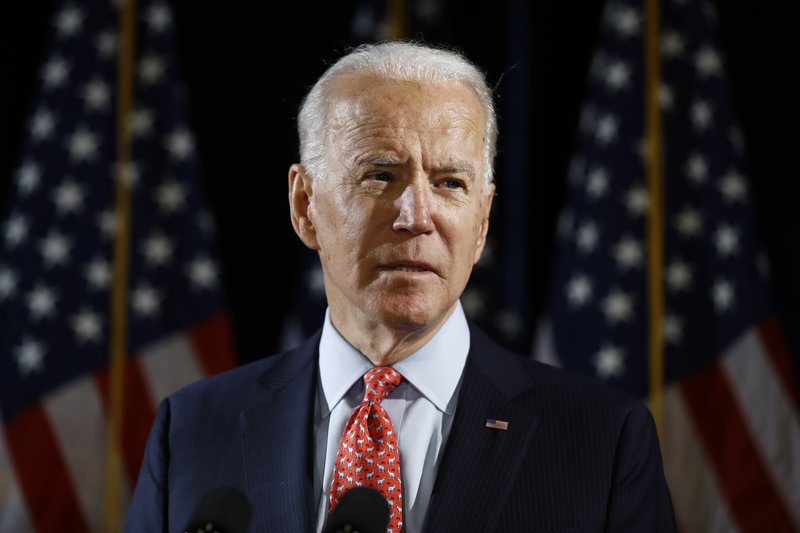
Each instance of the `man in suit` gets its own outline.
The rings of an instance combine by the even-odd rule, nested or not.
[[[644,405],[604,386],[506,352],[467,321],[458,300],[484,247],[495,186],[492,173],[497,129],[491,93],[480,70],[458,54],[412,43],[388,43],[358,48],[329,68],[307,95],[299,115],[301,162],[291,166],[288,177],[291,222],[301,240],[320,255],[328,306],[323,328],[299,348],[197,383],[171,396],[160,405],[127,521],[127,532],[183,531],[204,495],[218,487],[233,487],[245,494],[253,509],[251,531],[319,531],[343,492],[361,484],[379,489],[391,505],[390,531],[674,531],[675,525],[653,422]]]

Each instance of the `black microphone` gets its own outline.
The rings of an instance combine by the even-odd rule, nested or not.
[[[184,529],[185,533],[247,533],[251,517],[252,510],[248,498],[240,491],[231,487],[219,487],[210,490],[203,496],[187,525]]]
[[[321,533],[386,533],[390,515],[387,500],[377,490],[364,486],[353,488],[343,494],[324,527]]]

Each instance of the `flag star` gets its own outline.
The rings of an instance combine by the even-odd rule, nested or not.
[[[593,251],[597,244],[599,237],[599,231],[596,224],[592,222],[587,222],[579,227],[576,233],[577,245],[580,250],[586,253]]]
[[[609,88],[616,91],[617,90],[624,89],[629,86],[631,73],[629,68],[623,61],[617,61],[612,64],[606,69],[605,76],[605,81]]]
[[[37,110],[31,119],[30,128],[32,138],[37,141],[42,141],[50,138],[55,128],[55,116],[49,111],[43,108]]]
[[[626,269],[636,268],[640,267],[642,263],[643,253],[641,244],[631,237],[626,237],[618,243],[614,250],[614,257],[621,268]]]
[[[587,303],[591,299],[593,290],[591,282],[587,276],[583,275],[576,275],[567,284],[567,297],[570,303],[574,307],[580,307]]]
[[[604,195],[608,187],[608,177],[606,171],[601,168],[595,168],[589,173],[587,181],[587,192],[591,197],[596,199]]]
[[[695,237],[699,235],[704,227],[699,213],[695,209],[686,208],[676,216],[676,226],[679,232],[686,237]]]
[[[213,262],[207,258],[199,258],[189,264],[187,269],[189,278],[194,286],[201,288],[209,288],[215,286],[217,279],[217,271]]]
[[[519,334],[522,329],[523,325],[522,321],[518,313],[506,310],[497,313],[494,323],[498,330],[502,332],[506,338],[513,339]]]
[[[74,35],[82,29],[84,20],[84,16],[82,12],[74,6],[68,6],[57,14],[55,20],[55,26],[60,36],[67,37]]]
[[[746,200],[747,192],[746,184],[742,176],[733,169],[720,180],[719,188],[725,200],[729,202],[743,202]]]
[[[639,34],[641,27],[641,18],[638,12],[632,8],[619,7],[611,12],[611,25],[621,37],[629,37]]]
[[[679,260],[675,260],[667,266],[666,273],[666,281],[669,288],[675,292],[685,290],[691,287],[693,278],[693,272],[691,268],[686,262]]]
[[[719,280],[714,285],[712,289],[712,296],[716,310],[722,312],[730,309],[733,305],[735,298],[734,290],[730,283],[724,280]]]
[[[625,368],[624,364],[625,356],[621,349],[612,345],[606,345],[596,354],[594,360],[598,377],[605,379],[612,377],[620,377],[624,374]]]
[[[62,58],[56,57],[45,63],[43,70],[43,79],[45,88],[52,89],[63,85],[66,81],[69,75],[70,65]]]
[[[111,59],[117,51],[117,36],[115,33],[108,31],[104,31],[98,35],[95,44],[102,59]]]
[[[162,81],[164,74],[165,68],[163,60],[159,56],[149,55],[141,59],[138,71],[140,77],[144,85],[152,85]]]
[[[66,237],[56,232],[51,232],[46,238],[41,241],[40,251],[47,266],[50,267],[58,265],[63,265],[69,258],[71,243]]]
[[[148,136],[152,133],[154,120],[152,112],[146,109],[137,109],[131,117],[130,124],[130,129],[133,135],[137,137],[143,138]]]
[[[166,136],[164,143],[172,158],[179,161],[185,160],[194,152],[194,142],[191,134],[185,129],[179,129]]]
[[[148,28],[155,32],[162,32],[168,28],[172,21],[171,13],[165,4],[157,4],[150,7],[146,12],[145,19],[148,25]]]
[[[116,230],[116,215],[113,211],[107,210],[99,214],[97,222],[101,232],[106,238],[111,239],[115,236]]]
[[[701,184],[705,182],[708,174],[708,170],[706,160],[702,155],[695,153],[690,156],[685,165],[685,172],[691,182],[697,184]]]
[[[77,314],[72,317],[71,324],[74,331],[78,339],[81,344],[88,342],[98,343],[101,339],[101,319],[99,315],[87,309],[83,309]]]
[[[467,316],[473,319],[478,318],[484,314],[485,308],[485,299],[481,291],[473,287],[468,289],[462,294],[461,301],[462,305]]]
[[[115,172],[112,174],[116,177],[121,180],[128,188],[132,189],[139,183],[140,175],[139,167],[136,162],[129,162],[122,165],[116,164],[114,166]],[[115,171],[119,169],[119,172]]]
[[[667,58],[672,59],[682,56],[685,51],[685,44],[684,39],[681,34],[673,30],[668,30],[663,33],[661,47],[662,55]]]
[[[0,268],[0,302],[6,300],[15,294],[18,281],[17,277],[13,271],[7,268]]]
[[[57,210],[62,214],[73,213],[79,212],[83,208],[84,195],[84,191],[78,184],[73,181],[66,181],[54,190],[53,195],[53,201],[56,205]]]
[[[702,100],[696,100],[692,106],[691,113],[692,122],[696,130],[703,130],[707,129],[711,126],[713,119],[713,115],[711,107],[709,103]]]
[[[719,53],[714,49],[707,45],[706,45],[695,55],[695,65],[699,73],[703,76],[718,76],[721,72],[721,61]]]
[[[37,285],[32,291],[28,293],[27,304],[32,317],[36,320],[50,316],[54,313],[57,296],[53,290],[41,285]]]
[[[84,127],[80,127],[69,139],[67,147],[70,153],[71,159],[77,162],[84,161],[90,161],[96,156],[98,148],[98,138]]]
[[[156,190],[154,195],[155,199],[159,206],[160,210],[166,213],[174,213],[179,211],[184,207],[186,199],[186,191],[184,186],[171,179],[163,184]]]
[[[84,86],[83,95],[87,108],[94,111],[101,111],[108,108],[110,101],[110,91],[108,85],[104,82],[98,79],[94,79]]]
[[[28,234],[29,229],[29,225],[26,219],[20,214],[18,213],[13,215],[7,220],[5,228],[5,239],[9,248],[14,248],[25,240]]]
[[[19,190],[23,195],[27,195],[38,189],[41,181],[41,172],[36,164],[29,162],[25,162],[19,169],[17,175],[17,186]]]
[[[715,244],[720,255],[727,257],[735,253],[739,250],[739,235],[736,229],[727,225],[723,225],[715,232]]]
[[[154,289],[146,285],[141,285],[133,291],[132,300],[132,306],[137,315],[144,317],[152,317],[160,313],[161,295]]]
[[[102,259],[96,258],[87,265],[85,272],[88,281],[91,287],[97,290],[107,289],[111,280],[111,271],[108,262]]]
[[[642,215],[646,212],[648,205],[648,199],[647,192],[642,186],[636,186],[629,190],[625,197],[625,204],[631,215]]]
[[[166,264],[172,259],[173,253],[173,246],[170,240],[166,238],[163,234],[155,234],[144,242],[143,248],[143,252],[149,264],[153,266],[160,266]]]
[[[632,314],[633,308],[632,298],[619,290],[613,290],[606,298],[603,302],[603,311],[608,321],[612,323],[624,322],[630,320]]]
[[[674,94],[672,90],[669,86],[662,84],[659,89],[658,97],[662,109],[665,110],[670,111],[674,109]]]
[[[679,317],[672,315],[666,315],[664,321],[664,338],[666,342],[675,345],[680,344],[683,339],[684,331],[683,322]]]
[[[618,124],[616,118],[611,115],[605,115],[597,122],[597,126],[595,134],[597,140],[603,144],[608,144],[616,139],[618,130]]]
[[[310,269],[307,274],[305,282],[308,289],[311,294],[316,296],[320,296],[324,295],[324,276],[321,267],[318,265]]]
[[[18,348],[17,346],[15,355],[19,371],[23,376],[27,376],[34,372],[41,373],[44,368],[44,359],[45,347],[40,343],[27,337]]]

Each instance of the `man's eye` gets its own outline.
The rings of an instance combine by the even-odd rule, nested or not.
[[[391,181],[392,179],[392,175],[386,172],[376,172],[378,173],[371,174],[369,175],[369,179],[378,181],[387,182]]]
[[[450,189],[456,190],[465,188],[464,184],[461,180],[453,179],[445,179],[440,182],[440,186],[445,188]]]

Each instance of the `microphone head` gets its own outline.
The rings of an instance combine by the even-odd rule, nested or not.
[[[247,533],[251,517],[252,511],[248,498],[239,490],[231,487],[219,487],[210,490],[203,496],[188,524],[184,529],[185,533],[205,533],[209,532],[222,533]]]
[[[343,494],[323,529],[323,533],[342,533],[346,532],[373,533],[386,533],[390,514],[387,501],[379,491],[369,487],[362,486],[353,488]]]

